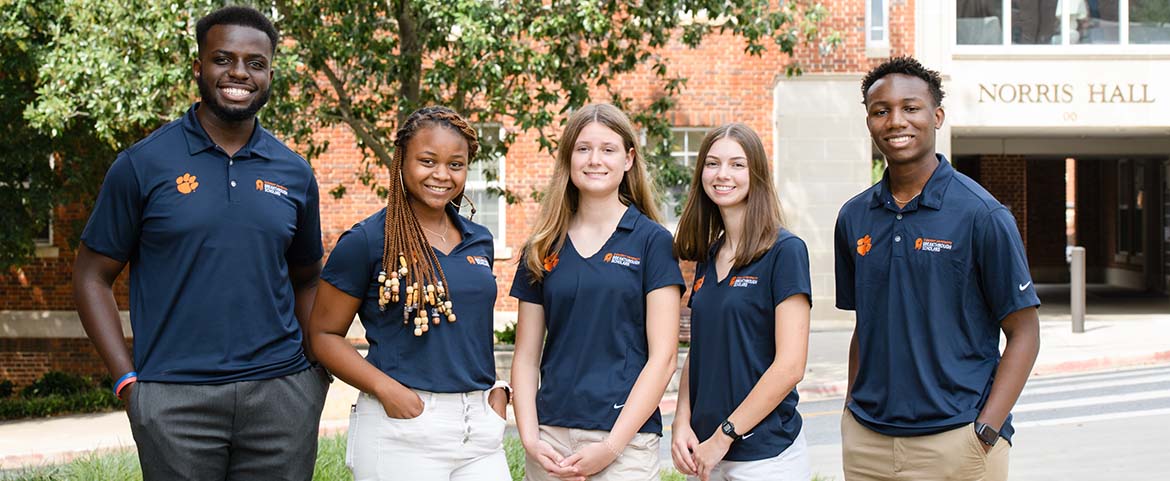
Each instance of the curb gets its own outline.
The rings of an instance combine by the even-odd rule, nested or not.
[[[1164,363],[1170,363],[1170,350],[1134,356],[1109,356],[1058,362],[1034,367],[1030,376],[1050,376],[1064,374],[1070,374]],[[847,388],[847,381],[833,381],[797,386],[801,401],[817,401],[844,396]]]
[[[1103,357],[1060,362],[1045,366],[1033,367],[1032,376],[1042,376],[1083,372],[1144,365],[1170,362],[1170,351],[1161,351],[1153,353],[1134,356],[1125,356]]]

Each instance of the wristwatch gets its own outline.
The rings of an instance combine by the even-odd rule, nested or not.
[[[993,428],[987,424],[979,422],[975,422],[974,427],[977,436],[981,442],[989,446],[994,446],[999,438],[999,433]]]
[[[730,437],[733,441],[737,441],[742,439],[742,435],[736,433],[734,424],[729,420],[724,420],[720,426],[722,433]]]

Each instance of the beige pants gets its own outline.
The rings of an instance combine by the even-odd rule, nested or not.
[[[621,455],[607,467],[594,475],[587,477],[591,481],[657,481],[659,477],[659,452],[660,436],[652,433],[638,433],[624,449]],[[567,457],[588,444],[600,442],[608,435],[608,431],[590,430],[540,425],[540,439],[548,443],[562,456]],[[548,474],[537,461],[529,457],[526,461],[526,481],[560,481]]]
[[[908,437],[896,437],[879,434],[861,425],[847,409],[842,416],[841,428],[844,474],[847,481],[893,480],[938,481],[1006,481],[1008,473],[1010,445],[1001,438],[989,452],[985,453],[981,442],[970,425],[931,435]]]

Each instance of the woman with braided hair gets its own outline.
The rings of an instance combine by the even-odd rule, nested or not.
[[[519,433],[527,454],[526,476],[528,480],[587,479],[598,481],[659,479],[658,445],[662,429],[658,405],[676,366],[682,279],[669,232],[657,223],[657,209],[644,158],[638,152],[637,136],[625,114],[610,104],[587,105],[570,116],[559,144],[552,179],[544,196],[541,215],[526,245],[510,294],[520,300],[513,374],[516,391],[515,409]]]
[[[509,387],[495,379],[492,327],[496,287],[492,266],[494,260],[493,241],[489,229],[458,216],[458,199],[463,198],[468,166],[478,149],[476,133],[457,113],[444,107],[427,107],[412,113],[397,132],[386,207],[342,234],[324,269],[308,329],[313,353],[333,374],[362,391],[351,413],[346,460],[356,480],[383,480],[409,478],[415,480],[505,480],[510,478],[502,444]],[[345,338],[355,314],[361,319],[371,349],[364,359]]]

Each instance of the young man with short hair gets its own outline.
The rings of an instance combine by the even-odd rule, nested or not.
[[[199,51],[192,70],[202,98],[181,117],[119,154],[108,172],[82,238],[74,268],[74,296],[83,325],[115,379],[115,394],[125,400],[145,479],[310,480],[315,462],[318,424],[328,385],[328,374],[310,365],[300,323],[308,321],[322,259],[317,183],[307,162],[260,126],[255,115],[268,99],[278,34],[270,21],[254,9],[228,6],[201,19],[195,28]],[[133,331],[133,357],[127,349],[111,285],[128,262],[130,266],[130,312]]]
[[[1022,243],[1012,214],[974,181],[953,169],[945,157],[935,152],[936,131],[943,123],[941,78],[912,58],[902,57],[889,60],[868,73],[862,84],[867,123],[872,139],[889,163],[882,180],[846,203],[840,211],[835,233],[837,308],[856,311],[856,325],[849,351],[849,385],[842,425],[843,464],[846,480],[944,479],[965,480],[1006,480],[1012,430],[1010,413],[1035,362],[1039,347],[1038,304]],[[998,348],[1001,329],[1008,341],[1002,357]]]

